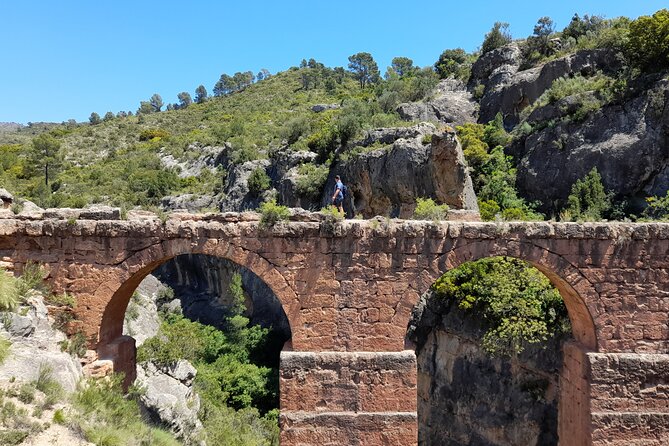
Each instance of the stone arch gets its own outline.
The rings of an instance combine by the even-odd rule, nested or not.
[[[591,409],[590,404],[590,377],[584,371],[586,355],[599,349],[595,320],[602,311],[599,294],[593,285],[578,268],[570,263],[562,256],[551,251],[547,248],[527,241],[491,240],[466,240],[455,244],[452,249],[433,260],[428,268],[422,271],[414,282],[411,300],[423,295],[442,274],[465,263],[489,257],[506,256],[525,261],[543,273],[558,290],[566,306],[572,326],[573,341],[567,341],[564,345],[564,349],[559,388],[557,431],[562,444],[568,439],[569,444],[590,444]],[[411,315],[406,315],[407,321],[407,326]]]
[[[144,278],[159,266],[177,256],[184,254],[202,254],[226,259],[246,268],[263,280],[280,301],[292,332],[299,322],[299,302],[295,291],[290,287],[285,279],[270,262],[257,253],[221,240],[210,239],[194,245],[189,240],[173,239],[152,246],[137,252],[118,265],[121,270],[117,283],[104,285],[112,293],[101,315],[98,336],[98,351],[122,336],[123,321],[128,303],[134,291]]]
[[[413,300],[425,293],[442,274],[465,263],[488,257],[504,256],[516,258],[527,262],[544,274],[558,290],[565,303],[572,326],[573,339],[589,351],[598,351],[597,330],[594,322],[601,311],[599,303],[599,295],[595,288],[578,269],[561,256],[544,247],[527,242],[490,240],[478,241],[473,240],[456,246],[436,259],[430,267],[422,271],[419,278],[413,282]],[[404,307],[410,309],[402,316],[407,319],[404,327],[408,326],[411,310],[416,302]]]

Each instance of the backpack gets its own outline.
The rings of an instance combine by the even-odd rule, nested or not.
[[[347,197],[348,193],[348,189],[346,185],[342,183],[342,187],[341,189],[342,195],[345,199]]]

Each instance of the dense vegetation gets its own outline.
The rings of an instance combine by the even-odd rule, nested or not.
[[[511,258],[488,258],[467,263],[446,273],[432,287],[439,297],[448,301],[477,319],[482,319],[486,331],[482,339],[483,348],[492,354],[512,355],[522,352],[527,344],[541,343],[556,335],[571,332],[565,305],[559,293],[542,273],[525,262]]]
[[[204,438],[208,444],[244,445],[278,445],[278,356],[274,354],[278,352],[281,346],[272,345],[274,341],[270,330],[255,326],[249,326],[249,319],[243,316],[244,297],[240,274],[235,274],[230,284],[230,290],[234,300],[222,330],[186,319],[179,314],[169,313],[163,315],[163,321],[158,334],[144,343],[138,350],[138,362],[150,361],[160,367],[172,364],[181,359],[189,360],[198,370],[195,382],[195,388],[201,400],[200,418],[205,428]]]

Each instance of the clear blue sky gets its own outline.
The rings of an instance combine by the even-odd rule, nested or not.
[[[530,35],[537,18],[547,15],[554,19],[559,30],[566,26],[574,12],[604,15],[609,18],[624,15],[631,17],[649,14],[667,5],[666,0],[537,1],[521,0],[493,1],[471,0],[466,1],[434,0],[419,2],[389,0],[285,1],[229,1],[117,0],[104,2],[72,0],[0,0],[0,38],[3,64],[0,68],[0,122],[86,120],[93,110],[103,115],[107,111],[136,110],[140,100],[146,100],[154,93],[160,94],[165,102],[175,102],[179,91],[193,91],[201,83],[210,91],[221,74],[266,68],[273,73],[298,64],[301,59],[313,57],[329,66],[346,66],[348,56],[362,50],[372,53],[383,72],[393,56],[408,56],[421,66],[432,65],[443,49],[461,47],[469,51],[478,47],[494,21],[509,21],[514,38]]]

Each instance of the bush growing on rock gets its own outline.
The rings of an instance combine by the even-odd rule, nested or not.
[[[628,57],[634,65],[644,71],[658,71],[669,67],[669,10],[663,9],[658,11],[651,16],[642,16],[630,23],[629,28],[629,40],[626,53]]]
[[[484,40],[481,46],[481,53],[482,55],[509,43],[512,41],[512,37],[509,31],[509,24],[502,22],[495,22],[495,23],[489,32],[485,36]]]
[[[611,207],[610,198],[605,191],[601,177],[595,166],[583,179],[578,180],[572,185],[571,192],[567,200],[567,205],[562,214],[562,220],[569,220],[574,221],[578,220],[595,221],[601,220],[604,213]]]
[[[448,215],[449,206],[445,204],[438,205],[432,198],[424,198],[418,197],[416,200],[416,206],[413,217],[414,219],[423,220],[441,221],[446,219]]]
[[[486,330],[482,340],[484,349],[495,355],[513,355],[522,352],[527,344],[540,343],[555,335],[570,332],[570,327],[565,305],[559,293],[542,273],[521,260],[503,257],[498,257],[469,262],[446,273],[434,284],[433,289],[440,297],[483,322]]]
[[[317,166],[311,163],[306,163],[298,166],[298,172],[299,176],[296,181],[296,192],[302,196],[317,199],[320,195],[325,185],[329,171],[328,167],[324,165]]]
[[[271,180],[266,173],[264,168],[258,167],[252,171],[247,181],[249,192],[255,196],[259,196],[263,192],[269,189],[271,184]]]

